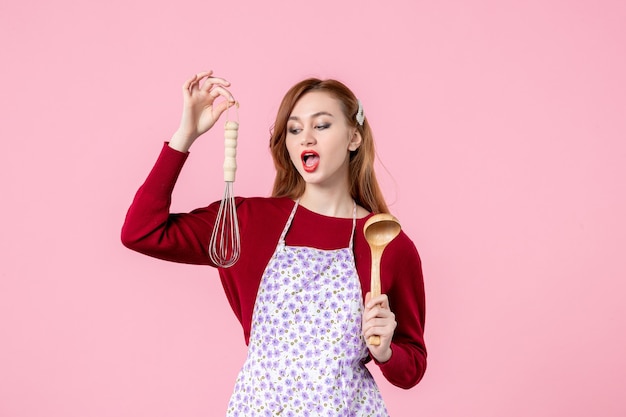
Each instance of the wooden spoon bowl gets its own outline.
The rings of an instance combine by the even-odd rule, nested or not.
[[[391,241],[397,237],[401,230],[400,222],[393,216],[387,213],[381,213],[373,216],[368,219],[364,226],[364,235],[370,247],[372,257],[371,274],[371,288],[370,292],[372,298],[381,294],[380,271],[380,262],[384,249]],[[380,336],[370,336],[367,341],[371,345],[378,346],[380,343]]]

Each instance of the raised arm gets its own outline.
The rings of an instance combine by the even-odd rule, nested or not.
[[[219,205],[214,205],[188,213],[174,214],[170,213],[171,195],[180,172],[188,155],[188,150],[197,138],[211,128],[227,108],[235,104],[234,96],[226,89],[231,84],[223,78],[212,77],[212,71],[197,74],[183,84],[183,108],[180,125],[168,145],[164,146],[156,163],[142,186],[138,190],[126,216],[121,235],[122,243],[129,248],[148,255],[172,261],[201,264],[211,264],[207,255],[207,246]],[[225,100],[215,101],[220,96]]]

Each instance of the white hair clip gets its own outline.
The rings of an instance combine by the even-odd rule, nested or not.
[[[364,114],[363,106],[360,100],[357,99],[358,107],[358,109],[356,115],[356,120],[360,126],[363,126],[365,117]]]

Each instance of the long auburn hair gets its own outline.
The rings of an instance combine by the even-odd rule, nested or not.
[[[362,139],[361,144],[358,149],[350,152],[349,171],[350,193],[357,204],[374,213],[389,213],[388,208],[376,178],[374,170],[375,151],[373,135],[366,117],[363,126],[358,125],[356,118],[358,103],[356,96],[347,86],[336,80],[330,79],[322,80],[315,78],[308,78],[291,87],[284,97],[279,108],[270,136],[270,149],[276,170],[272,196],[279,197],[299,198],[305,191],[305,182],[291,161],[286,145],[287,125],[289,117],[298,100],[306,94],[313,91],[320,92],[325,92],[340,101],[344,116],[350,125],[358,129]]]

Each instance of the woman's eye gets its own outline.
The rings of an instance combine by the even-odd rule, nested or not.
[[[299,128],[288,128],[288,132],[291,134],[296,134],[300,132],[302,130]]]
[[[328,123],[324,123],[326,124],[321,124],[316,126],[317,131],[318,130],[322,130],[326,129],[330,127],[330,124]]]

